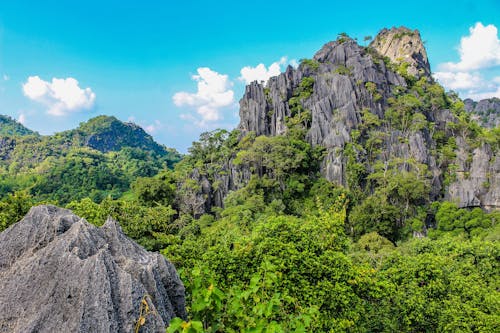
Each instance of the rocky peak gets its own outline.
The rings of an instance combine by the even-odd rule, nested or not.
[[[397,28],[393,27],[394,28],[381,30],[372,42],[370,46],[379,52],[382,56],[386,56],[393,62],[397,64],[408,63],[407,73],[418,77],[424,75],[430,77],[431,73],[426,51],[422,41],[418,30],[412,30],[405,27],[401,27]]]
[[[472,118],[476,120],[479,124],[485,127],[492,128],[496,127],[500,125],[500,99],[495,97],[491,98],[485,99],[476,102],[470,99],[465,99],[464,103],[466,111],[472,114]]]
[[[124,235],[117,222],[110,219],[100,228],[93,226],[70,211],[53,206],[38,206],[31,209],[25,218],[0,234],[0,332],[132,332],[140,314],[141,304],[147,303],[150,311],[146,311],[145,321],[139,332],[165,332],[165,328],[173,317],[186,317],[184,294],[184,288],[172,264],[159,254],[148,252]]]

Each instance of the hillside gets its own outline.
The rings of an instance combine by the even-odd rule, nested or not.
[[[347,36],[341,36],[335,41],[328,43],[311,59],[304,59],[297,69],[290,67],[283,73],[265,83],[254,82],[248,85],[240,102],[240,123],[238,136],[250,150],[261,149],[262,141],[299,140],[311,147],[299,150],[305,153],[308,149],[320,150],[318,172],[329,181],[350,190],[356,197],[356,202],[368,204],[373,200],[387,202],[404,212],[397,220],[403,226],[407,217],[415,215],[417,207],[429,205],[433,201],[446,199],[455,202],[461,207],[482,207],[488,209],[500,208],[500,183],[498,159],[498,131],[481,128],[465,110],[463,102],[456,96],[445,93],[444,89],[429,76],[430,69],[419,33],[405,28],[383,30],[368,47],[363,47]],[[276,169],[266,162],[277,158],[240,158],[242,145],[237,146],[231,143],[233,151],[219,160],[210,158],[214,165],[197,168],[192,174],[201,185],[199,190],[205,197],[188,208],[195,215],[210,211],[212,206],[222,206],[223,200],[230,192],[244,187],[254,175],[276,179]],[[389,184],[396,192],[390,193],[384,190]],[[307,172],[315,174],[310,165]],[[267,153],[255,150],[254,154]],[[393,50],[401,50],[402,54],[398,54]]]
[[[8,116],[0,115],[0,136],[16,136],[35,135],[39,134],[27,128],[15,120]]]
[[[173,167],[180,159],[180,154],[155,142],[151,136],[135,124],[122,122],[113,117],[100,116],[81,124],[78,128],[48,136],[32,135],[0,135],[0,170],[4,170],[0,176],[0,198],[15,190],[26,190],[40,200],[53,200],[64,205],[72,200],[89,196],[99,202],[108,195],[117,198],[129,189],[130,183],[137,177],[152,176],[164,169]],[[33,133],[27,129],[27,133]]]
[[[485,127],[492,128],[497,127],[500,123],[500,98],[491,98],[489,99],[484,99],[477,102],[470,99],[465,99],[464,102],[466,111],[472,114],[473,119],[475,119],[480,125]]]

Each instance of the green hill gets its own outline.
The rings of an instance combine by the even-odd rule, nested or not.
[[[16,136],[35,135],[39,134],[27,128],[12,118],[4,115],[0,115],[0,136]]]
[[[173,167],[181,158],[179,153],[155,142],[151,136],[135,124],[122,122],[114,117],[100,116],[81,124],[78,128],[47,136],[33,135],[16,136],[8,135],[0,135],[0,191],[0,198],[14,191],[25,190],[39,200],[53,201],[60,204],[89,196],[95,201],[99,202],[107,196],[118,198],[128,190],[131,182],[138,177],[154,176],[161,170]],[[25,128],[24,133],[35,133]]]

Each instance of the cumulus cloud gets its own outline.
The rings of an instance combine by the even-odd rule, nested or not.
[[[26,117],[24,113],[21,113],[19,116],[17,121],[22,124],[24,125],[26,122]]]
[[[9,81],[10,79],[10,78],[7,74],[3,74],[3,80],[5,81]]]
[[[458,90],[479,88],[483,83],[482,79],[479,74],[475,73],[461,72],[436,72],[433,76],[441,84],[449,89]]]
[[[500,41],[498,37],[498,32],[497,27],[492,24],[485,26],[479,21],[474,27],[470,27],[469,30],[470,34],[461,38],[459,50],[460,60],[458,63],[448,62],[440,66],[445,70],[452,71],[468,71],[500,65]]]
[[[287,63],[287,57],[283,57],[278,61],[273,63],[268,67],[261,63],[254,67],[248,66],[243,67],[240,71],[241,76],[238,79],[248,84],[254,81],[261,82],[263,81],[266,82],[268,81],[270,77],[276,76],[281,73],[281,67]],[[294,61],[292,59],[291,63]]]
[[[53,78],[51,82],[45,81],[37,76],[30,76],[25,84],[23,84],[23,92],[25,96],[32,100],[42,104],[48,107],[47,113],[56,116],[63,116],[68,114],[68,113],[91,109],[94,105],[96,96],[94,92],[88,87],[83,89],[79,87],[79,82],[75,79],[71,77],[65,79]]]
[[[222,109],[231,105],[234,103],[234,92],[231,90],[232,84],[227,75],[220,74],[207,67],[202,67],[197,69],[197,75],[193,75],[192,79],[197,82],[197,92],[191,93],[182,91],[174,94],[173,99],[174,104],[179,107],[194,107],[201,120],[195,117],[193,119],[198,119],[200,124],[208,122],[213,122],[222,119]],[[192,115],[182,115],[181,118],[188,120],[194,117]]]
[[[435,79],[448,89],[456,90],[462,97],[477,100],[493,97],[500,97],[500,81],[499,77],[491,79],[492,74],[500,64],[500,41],[498,37],[498,29],[493,25],[483,25],[480,21],[473,26],[469,28],[469,35],[461,37],[459,49],[458,47],[460,62],[448,62],[438,65],[439,71],[433,74]]]
[[[149,134],[153,134],[159,130],[163,128],[163,124],[158,120],[155,120],[153,123],[149,124],[144,127],[145,131],[149,133]]]

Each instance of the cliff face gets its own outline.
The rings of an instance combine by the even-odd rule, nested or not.
[[[478,102],[476,102],[470,99],[465,99],[464,101],[465,107],[467,112],[471,113],[472,117],[480,124],[485,127],[492,128],[497,127],[500,123],[500,98],[491,98],[489,99],[484,99]]]
[[[150,309],[145,316],[145,322],[139,332],[164,332],[166,326],[173,317],[187,317],[184,305],[184,288],[172,264],[164,259],[160,254],[149,253],[125,236],[116,222],[110,219],[99,229],[66,210],[51,206],[39,206],[31,209],[25,218],[0,234],[0,332],[132,332],[140,314],[139,310],[144,299]]]
[[[383,29],[372,42],[370,46],[377,50],[380,55],[388,57],[393,63],[400,65],[406,63],[408,74],[418,77],[425,76],[430,77],[431,74],[430,65],[428,61],[427,54],[418,30],[413,30],[403,27],[398,28]]]
[[[305,138],[311,145],[324,147],[326,152],[321,164],[321,173],[327,180],[349,188],[348,176],[350,165],[353,161],[364,165],[369,176],[384,164],[386,169],[395,161],[404,161],[397,167],[401,171],[410,171],[411,167],[422,174],[430,188],[427,202],[444,198],[457,202],[462,207],[481,206],[490,209],[500,207],[497,151],[487,143],[474,144],[482,138],[473,138],[467,129],[457,130],[462,125],[444,98],[444,90],[433,81],[425,48],[418,32],[403,28],[382,29],[368,48],[360,46],[346,35],[326,44],[309,60],[302,61],[298,68],[288,67],[284,73],[271,78],[266,84],[255,82],[248,85],[240,102],[240,123],[238,128],[243,135],[253,132],[256,136],[278,136],[288,132],[287,121],[298,112],[306,112],[311,115],[307,125]],[[218,185],[214,187],[203,175],[197,174],[193,177],[204,184],[202,193],[198,192],[199,203],[195,216],[205,212],[213,205],[220,206],[224,197],[231,191],[243,187],[250,177],[250,171],[234,165],[229,158],[215,177]],[[452,137],[455,143],[453,156],[445,160],[442,155],[443,147]],[[354,147],[348,156],[346,149],[347,145]],[[396,124],[399,116],[406,124]],[[368,148],[375,143],[376,149]],[[420,100],[417,104],[412,97]]]
[[[388,69],[383,60],[357,44],[354,40],[347,38],[325,44],[311,61],[302,63],[296,70],[289,66],[285,72],[269,80],[267,86],[254,82],[247,87],[244,95],[240,102],[240,123],[239,128],[243,133],[253,131],[257,135],[281,135],[287,130],[285,120],[292,115],[289,102],[305,77],[314,79],[312,95],[302,102],[304,109],[310,110],[312,118],[306,137],[312,145],[321,145],[327,148],[328,153],[323,165],[322,172],[328,180],[345,185],[344,171],[345,167],[341,152],[346,142],[350,142],[350,132],[361,123],[361,110],[366,109],[380,117],[382,116],[393,87],[406,85],[405,80],[399,75]]]

